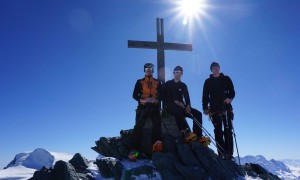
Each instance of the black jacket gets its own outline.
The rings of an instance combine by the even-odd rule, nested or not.
[[[170,80],[165,83],[164,92],[164,97],[165,105],[167,105],[167,106],[172,103],[176,100],[177,100],[185,104],[186,105],[191,105],[188,89],[185,83],[184,83],[180,81],[176,83],[175,82],[174,80]]]
[[[222,73],[221,72],[219,77],[214,77],[210,74],[210,78],[206,79],[205,83],[204,84],[203,91],[202,104],[203,110],[207,110],[208,108],[208,103],[210,106],[210,110],[213,111],[217,111],[222,110],[220,109],[224,107],[224,100],[227,98],[233,99],[235,96],[235,92],[233,84],[230,78]]]

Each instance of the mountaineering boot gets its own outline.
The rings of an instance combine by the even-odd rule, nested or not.
[[[211,141],[207,136],[203,136],[201,139],[200,137],[198,141],[206,147],[208,147],[210,145]]]
[[[193,142],[197,141],[197,135],[194,133],[192,132],[188,134],[185,136],[185,141],[188,142]]]
[[[192,132],[187,128],[188,129],[182,130],[182,134],[186,143],[191,142],[197,141],[197,135],[196,134]]]
[[[159,141],[159,140],[155,142],[152,147],[152,153],[157,152],[162,152],[163,150],[163,145],[162,141]]]
[[[136,161],[137,157],[139,156],[139,152],[135,150],[131,150],[128,156],[129,161],[132,161],[130,162],[135,161]]]

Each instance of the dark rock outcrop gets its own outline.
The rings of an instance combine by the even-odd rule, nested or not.
[[[96,142],[96,146],[91,148],[105,157],[97,159],[95,163],[100,171],[102,177],[107,178],[113,178],[117,180],[122,179],[133,179],[137,176],[144,174],[150,178],[155,176],[158,171],[162,179],[173,179],[177,180],[186,179],[191,180],[226,179],[224,180],[241,179],[246,175],[256,178],[275,180],[279,179],[277,176],[272,174],[257,164],[247,164],[240,166],[232,161],[222,159],[211,149],[202,145],[201,143],[197,142],[184,143],[181,134],[176,127],[175,121],[170,118],[163,126],[163,134],[164,152],[151,153],[151,124],[148,119],[142,135],[142,143],[140,151],[144,158],[152,159],[152,164],[148,165],[144,165],[130,169],[125,170],[121,162],[122,159],[126,159],[130,149],[130,137],[133,130],[120,130],[121,136],[109,138],[102,137]],[[73,180],[91,180],[94,178],[90,174],[88,168],[88,161],[78,153],[68,162],[59,161],[55,164],[54,169],[44,167],[39,171],[35,172],[31,180],[58,180],[62,179]]]
[[[246,163],[246,164],[242,166],[243,170],[250,176],[255,177],[259,177],[260,179],[275,180],[280,180],[280,178],[278,176],[274,175],[271,173],[270,173],[262,167],[260,165],[256,164],[249,163],[251,164]]]
[[[130,135],[132,134],[132,130],[121,130],[120,132],[121,136],[119,137],[114,137],[110,138],[102,137],[97,141],[95,142],[96,144],[96,146],[91,148],[93,149],[93,150],[102,155],[108,157],[114,157],[120,159],[127,158],[128,152],[129,154],[130,144]]]
[[[96,146],[92,147],[91,149],[92,149],[98,153],[106,157],[113,157],[117,158],[121,160],[126,159],[130,150],[130,137],[132,133],[132,130],[121,130],[120,133],[121,136],[117,137],[113,137],[109,138],[105,137],[101,137],[99,140],[95,141]],[[151,157],[152,153],[151,150],[152,146],[151,141],[152,143],[152,132],[151,128],[152,126],[152,122],[150,118],[146,122],[144,127],[142,136],[143,138],[140,151],[142,151],[147,157]],[[169,117],[164,117],[162,120],[162,132],[164,136],[167,135],[174,137],[175,137],[180,133],[175,122],[175,120],[173,116],[167,116]],[[172,144],[173,142],[167,141]],[[166,144],[166,142],[163,143]]]
[[[196,155],[198,159],[201,163],[204,169],[208,172],[209,176],[213,179],[233,179],[240,175],[244,176],[244,175],[240,170],[239,172],[237,165],[233,162],[229,161],[225,161],[228,163],[232,163],[232,167],[236,166],[236,168],[231,168],[227,165],[223,159],[222,159],[217,155],[210,149],[197,142],[191,142],[191,147]]]
[[[55,179],[58,180],[79,180],[79,176],[78,176],[74,167],[68,162],[63,161],[59,161],[55,163],[54,169]]]
[[[88,169],[87,171],[88,165],[88,160],[82,156],[81,155],[80,153],[76,153],[70,161],[69,161],[75,169],[77,173],[89,173]]]
[[[52,168],[48,168],[44,166],[44,167],[41,168],[41,170],[35,172],[32,178],[28,179],[31,180],[51,180],[55,179],[55,176],[53,172],[54,172]]]
[[[78,179],[85,180],[90,180],[94,179],[90,174],[90,170],[87,170],[88,164],[87,160],[78,153],[73,156],[73,157],[69,162],[61,161],[57,161],[54,166],[54,168],[42,167],[41,170],[35,172],[33,176],[30,180],[80,180]]]
[[[163,134],[164,152],[151,154],[151,130],[149,126],[144,127],[142,138],[142,149],[141,147],[142,154],[144,154],[151,159],[156,171],[158,171],[163,179],[218,179],[237,179],[249,175],[247,176],[259,177],[263,179],[278,179],[278,177],[267,172],[266,170],[258,168],[255,166],[238,166],[235,162],[222,159],[211,149],[197,142],[183,143],[181,133],[172,126],[176,126],[169,121],[168,125],[161,125],[164,129]],[[122,130],[120,133],[121,137],[105,138],[103,137],[96,141],[96,146],[91,148],[105,157],[114,157],[120,160],[126,159],[130,149],[130,136],[133,130]],[[100,159],[97,164],[97,165],[103,177],[113,177],[118,180],[121,176],[119,175],[115,177],[113,171],[114,166],[116,166],[120,175],[123,168],[120,162],[117,166],[118,160],[114,159],[114,163],[104,160],[100,164]],[[122,177],[123,178],[131,178],[130,170],[125,170]],[[143,166],[138,169],[142,171],[147,171],[146,167]],[[167,131],[168,127],[172,127],[172,134]]]
[[[148,178],[152,178],[156,177],[156,174],[154,173],[155,169],[154,167],[146,165],[142,166],[128,170],[125,170],[123,174],[122,179],[127,180],[135,179],[132,177],[141,175],[144,174],[142,175],[147,175]]]
[[[213,179],[234,179],[239,176],[243,176],[245,175],[234,162],[229,161],[225,161],[215,154],[208,148],[197,142],[194,142],[189,144],[177,144],[178,153],[177,154],[169,152],[170,153],[155,153],[152,158],[153,163],[161,174],[164,179],[174,179],[172,178],[181,179],[209,179],[210,176]]]
[[[101,174],[104,178],[112,178],[112,177],[117,180],[121,179],[122,176],[123,166],[118,159],[114,158],[106,157],[108,158],[105,158],[97,159],[95,163],[98,167]]]
[[[183,176],[178,172],[176,168],[176,164],[179,164],[180,162],[176,156],[176,154],[174,153],[154,153],[153,158],[152,156],[153,163],[155,166],[159,171],[163,179],[183,179]]]

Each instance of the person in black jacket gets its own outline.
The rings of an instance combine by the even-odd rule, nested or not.
[[[220,156],[224,156],[224,158],[232,158],[233,152],[233,144],[232,127],[233,113],[231,103],[235,96],[235,92],[233,84],[230,78],[222,73],[220,73],[220,66],[217,62],[213,62],[210,67],[212,73],[209,78],[205,82],[203,88],[203,94],[202,101],[203,111],[205,115],[210,115],[214,128],[215,139],[218,145],[218,153]],[[223,133],[222,126],[224,126],[224,131]]]
[[[133,93],[133,98],[138,102],[138,106],[136,112],[136,123],[133,130],[131,137],[131,150],[128,157],[132,162],[137,158],[140,147],[143,126],[145,125],[146,119],[150,116],[152,120],[152,145],[153,143],[152,152],[158,151],[162,151],[161,130],[160,102],[162,98],[162,90],[161,83],[156,79],[152,77],[154,70],[154,65],[150,63],[146,63],[144,66],[145,77],[136,81]]]
[[[165,87],[164,96],[165,104],[167,111],[174,115],[178,127],[181,131],[183,130],[190,129],[184,117],[188,117],[192,118],[193,117],[189,114],[191,113],[199,122],[202,126],[202,113],[197,110],[191,107],[191,103],[188,90],[186,84],[181,81],[181,78],[183,74],[183,68],[180,66],[176,66],[173,73],[174,75],[174,79],[170,80],[165,83]],[[193,120],[193,131],[197,136],[198,138],[202,138],[202,130]]]

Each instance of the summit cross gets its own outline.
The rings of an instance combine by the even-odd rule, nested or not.
[[[172,43],[164,42],[164,34],[163,19],[159,18],[156,19],[157,36],[157,40],[156,42],[150,41],[140,41],[128,40],[128,48],[139,48],[152,49],[156,49],[157,51],[157,68],[158,80],[164,84],[165,82],[165,55],[164,51],[167,50],[191,51],[192,51],[192,44],[186,44]]]

